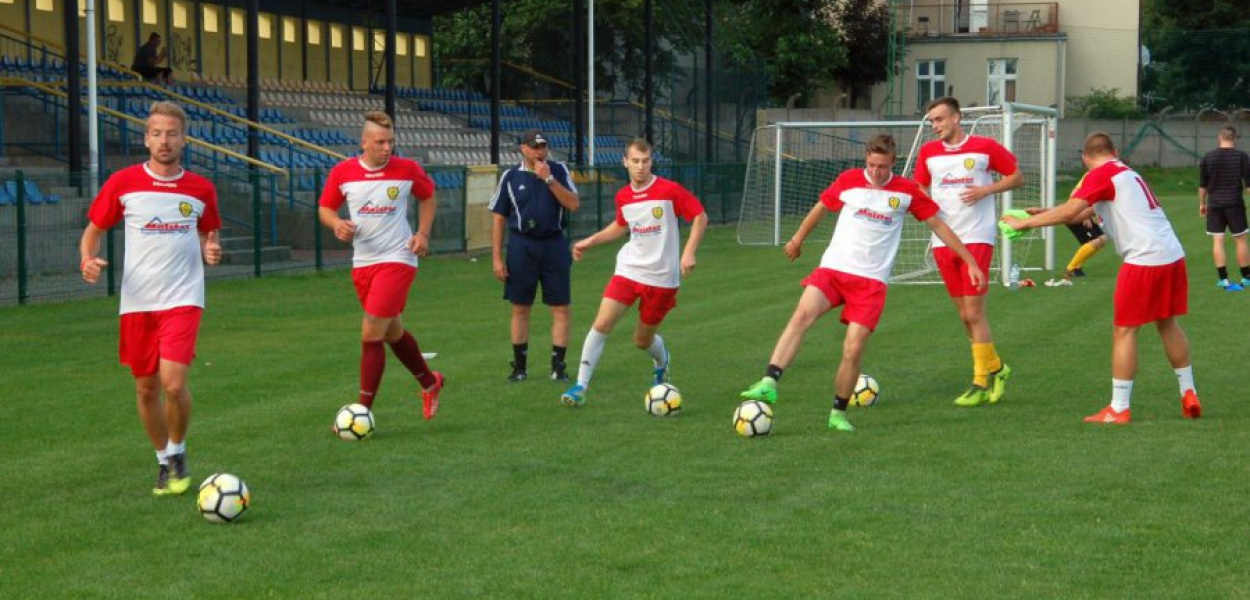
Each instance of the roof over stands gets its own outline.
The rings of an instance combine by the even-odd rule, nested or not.
[[[490,0],[396,0],[396,14],[400,17],[427,19],[434,16],[460,11],[465,8],[486,3]],[[356,11],[385,13],[388,0],[320,0],[318,3]]]

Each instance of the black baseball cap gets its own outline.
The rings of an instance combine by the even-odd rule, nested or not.
[[[541,146],[548,145],[548,141],[540,130],[536,129],[532,129],[525,132],[520,138],[518,143],[535,148]]]

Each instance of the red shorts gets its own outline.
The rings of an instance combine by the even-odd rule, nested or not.
[[[631,305],[640,298],[639,313],[641,322],[648,325],[657,325],[661,323],[669,312],[677,305],[676,299],[678,288],[666,288],[647,285],[618,275],[613,275],[606,287],[602,297],[613,299],[626,305]]]
[[[1114,326],[1135,327],[1171,317],[1187,314],[1188,282],[1184,258],[1173,263],[1160,266],[1147,266],[1123,264],[1119,272],[1114,297]]]
[[[859,323],[874,332],[884,308],[888,287],[885,283],[878,280],[845,273],[822,267],[818,267],[800,283],[805,287],[814,287],[822,292],[834,308],[845,304],[839,320],[844,324]]]
[[[976,296],[985,295],[988,291],[988,285],[979,289],[972,284],[968,277],[966,264],[949,247],[934,247],[933,252],[935,261],[950,297]],[[977,243],[964,245],[976,261],[988,280],[994,249],[993,244]]]
[[[416,268],[406,264],[396,263],[382,263],[353,269],[352,277],[361,305],[367,315],[380,318],[389,318],[401,315],[405,308],[409,290],[417,272]]]
[[[203,309],[194,305],[159,311],[139,312],[122,314],[120,321],[119,351],[120,363],[128,365],[135,377],[149,376],[159,372],[159,360],[167,360],[181,364],[190,365],[195,355],[195,347]]]

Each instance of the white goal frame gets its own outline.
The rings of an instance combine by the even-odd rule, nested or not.
[[[743,245],[760,244],[781,245],[786,239],[783,229],[785,184],[783,163],[787,160],[801,163],[811,157],[801,157],[801,142],[792,142],[788,133],[798,130],[827,129],[833,131],[916,130],[900,174],[911,177],[920,145],[931,138],[929,122],[925,120],[818,122],[780,122],[757,128],[752,138],[739,220],[738,242]],[[1051,108],[1018,103],[1005,103],[1000,106],[966,108],[962,110],[964,127],[971,134],[986,134],[977,132],[978,124],[1001,126],[999,135],[989,135],[1014,154],[1027,148],[1017,146],[1016,133],[1023,127],[1039,128],[1038,147],[1030,149],[1028,169],[1038,178],[1037,198],[1031,198],[1029,205],[1049,208],[1055,206],[1055,186],[1057,159],[1056,143],[1058,110]],[[1054,252],[1055,238],[1051,227],[1030,233],[1029,244],[1040,237],[1043,249],[1041,265],[1023,265],[1024,270],[1051,271],[1055,268]],[[758,218],[760,209],[770,199],[771,203],[771,239],[743,239],[747,221]],[[1010,266],[1015,260],[1014,243],[1000,235],[996,269],[1003,284],[1008,285]],[[940,279],[924,276],[932,274],[931,248],[925,248],[927,268],[916,272],[895,273],[891,281],[895,283],[938,283]],[[771,198],[751,197],[756,191],[751,178],[760,176],[754,168],[771,160]],[[998,195],[1000,213],[1015,207],[1016,191],[1007,191]],[[863,155],[853,157],[862,166]]]

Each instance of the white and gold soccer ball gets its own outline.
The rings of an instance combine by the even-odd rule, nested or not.
[[[736,432],[741,436],[749,438],[768,435],[771,431],[773,424],[773,410],[769,404],[756,400],[749,400],[740,404],[735,411],[733,417],[733,425]]]
[[[344,405],[337,413],[334,422],[333,430],[342,440],[353,441],[365,439],[373,433],[375,426],[374,416],[370,409],[359,403]]]
[[[668,383],[662,383],[651,387],[645,396],[645,407],[650,414],[661,417],[678,415],[682,408],[682,395],[676,387]]]
[[[197,506],[201,515],[210,522],[222,524],[233,522],[245,512],[251,503],[251,495],[248,486],[237,476],[226,473],[212,474],[200,484],[197,496]]]
[[[873,406],[877,401],[879,397],[880,390],[878,382],[871,376],[866,374],[860,374],[857,380],[850,400],[852,405],[863,407]]]

